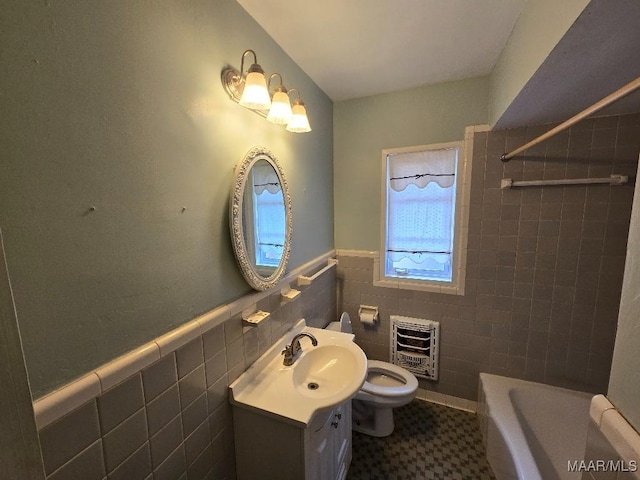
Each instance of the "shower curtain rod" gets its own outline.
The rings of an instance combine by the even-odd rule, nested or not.
[[[509,153],[504,154],[499,158],[503,162],[508,162],[512,157],[553,136],[575,124],[600,110],[626,96],[639,88],[640,88],[640,77],[639,77],[601,100],[552,129],[531,141]]]

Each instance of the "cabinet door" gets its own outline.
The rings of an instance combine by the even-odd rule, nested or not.
[[[351,401],[348,401],[336,408],[334,415],[334,425],[336,430],[334,433],[334,457],[336,465],[336,470],[333,478],[337,480],[345,480],[351,459],[351,436],[352,432],[351,427]]]
[[[334,417],[334,412],[330,412],[328,416],[317,423],[315,421],[310,427],[308,440],[305,447],[306,465],[306,473],[305,480],[334,480],[335,467],[334,444],[333,440],[335,429],[332,425]]]

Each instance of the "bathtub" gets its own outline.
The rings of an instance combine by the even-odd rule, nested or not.
[[[593,395],[527,381],[481,373],[479,389],[478,413],[489,462],[498,480],[580,480],[582,473],[569,471],[568,462],[584,459],[590,402]]]

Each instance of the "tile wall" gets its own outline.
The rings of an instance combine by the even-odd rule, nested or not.
[[[331,269],[308,287],[301,287],[302,294],[292,302],[282,303],[279,290],[259,302],[258,309],[270,312],[270,316],[256,327],[244,327],[239,314],[205,333],[55,422],[41,429],[40,434],[45,470],[48,480],[137,480],[170,480],[235,479],[235,465],[231,408],[228,402],[228,386],[300,318],[305,318],[309,326],[322,327],[336,318],[335,269]]]
[[[635,177],[640,146],[640,114],[588,119],[528,151],[526,156],[503,164],[499,156],[549,130],[553,125],[477,133],[474,140],[466,286],[466,295],[459,296],[377,287],[373,287],[373,257],[367,252],[338,250],[338,310],[349,312],[353,320],[356,339],[370,358],[389,360],[389,316],[393,313],[441,321],[440,378],[439,382],[421,381],[421,388],[468,399],[476,399],[478,375],[482,371],[598,393],[606,392],[615,337],[633,192],[633,177],[630,185],[558,186],[500,189],[500,179],[526,180],[603,177],[618,173]],[[380,306],[382,321],[373,328],[364,328],[356,318],[359,304]]]

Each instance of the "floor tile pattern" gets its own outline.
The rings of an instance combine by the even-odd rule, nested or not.
[[[495,478],[486,460],[480,429],[475,414],[415,399],[409,404],[395,410],[395,430],[389,437],[377,438],[353,432],[353,457],[347,480],[421,480],[425,479],[444,480],[494,480]]]

